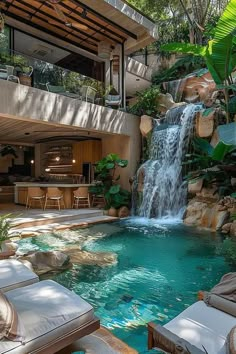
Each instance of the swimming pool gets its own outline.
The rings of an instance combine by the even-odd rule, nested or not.
[[[118,256],[118,263],[109,267],[87,266],[75,266],[67,272],[57,275],[53,279],[79,294],[94,306],[97,316],[101,318],[101,323],[120,338],[142,353],[146,353],[147,334],[146,323],[153,320],[164,324],[175,316],[196,300],[196,294],[199,289],[207,290],[217,283],[222,275],[231,270],[220,254],[222,240],[220,236],[185,226],[181,223],[164,221],[131,218],[120,222],[109,224],[96,225],[87,229],[80,229],[70,238],[53,235],[48,235],[20,240],[20,250],[44,250],[57,249],[70,244],[77,244],[83,240],[83,248],[90,251],[100,251],[115,252]]]

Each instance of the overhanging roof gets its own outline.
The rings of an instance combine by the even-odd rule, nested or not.
[[[60,40],[87,51],[96,55],[99,41],[108,41],[114,46],[117,44],[125,43],[125,54],[128,54],[147,45],[157,38],[156,24],[135,9],[129,6],[126,2],[119,0],[63,0],[59,1],[58,6],[65,15],[69,23],[79,23],[87,26],[87,31],[73,27],[67,27],[47,0],[43,1],[33,0],[5,0],[0,2],[0,9],[5,14],[7,23],[12,24],[11,20],[19,21],[17,22],[31,27],[47,34],[49,38],[56,37]],[[50,24],[51,20],[56,24]]]

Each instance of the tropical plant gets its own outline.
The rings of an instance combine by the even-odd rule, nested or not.
[[[154,74],[152,78],[152,82],[157,85],[165,81],[167,81],[176,80],[186,76],[186,75],[191,73],[196,70],[201,69],[205,67],[205,63],[203,58],[194,56],[195,55],[187,55],[182,58],[176,61],[176,63],[171,67],[167,69],[160,72]]]
[[[207,140],[200,138],[194,138],[193,141],[194,153],[185,155],[188,159],[182,165],[188,165],[190,171],[184,178],[192,182],[202,179],[206,185],[215,185],[220,196],[227,195],[235,191],[231,183],[231,170],[225,169],[225,165],[235,164],[235,157],[236,145],[225,144],[223,141],[220,141],[214,149]]]
[[[118,208],[122,206],[128,206],[130,203],[130,192],[121,188],[120,184],[117,183],[121,176],[116,176],[116,172],[117,168],[124,168],[128,165],[128,161],[122,159],[116,154],[109,154],[105,157],[97,162],[95,170],[96,177],[96,181],[94,185],[89,188],[90,192],[96,195],[104,195],[106,203],[106,209],[109,209],[111,207]]]
[[[137,92],[136,95],[137,99],[135,104],[129,108],[129,112],[136,115],[140,116],[145,114],[154,117],[158,114],[158,111],[157,98],[160,92],[159,87],[154,85],[150,87],[144,90],[145,91]]]
[[[196,45],[188,43],[171,43],[162,46],[162,50],[192,54],[203,57],[210,72],[214,80],[217,85],[225,85],[225,98],[226,106],[228,107],[229,98],[227,86],[233,83],[231,75],[236,63],[235,31],[236,27],[236,0],[230,0],[224,12],[221,16],[216,27],[213,39],[208,41],[207,46]],[[229,116],[227,113],[227,120],[229,123]]]
[[[7,240],[9,240],[9,231],[11,227],[10,218],[12,215],[10,214],[0,215],[0,250],[2,250],[2,244]]]

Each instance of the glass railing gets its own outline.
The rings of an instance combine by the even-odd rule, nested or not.
[[[71,71],[58,66],[20,53],[15,51],[11,51],[10,54],[5,52],[0,52],[0,79],[4,79],[16,82],[43,90],[59,94],[76,99],[80,99],[97,104],[103,105],[105,92],[104,83],[76,72]]]

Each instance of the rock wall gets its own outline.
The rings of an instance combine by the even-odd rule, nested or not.
[[[213,189],[209,189],[203,188],[201,192],[197,193],[196,197],[190,200],[187,206],[186,211],[184,217],[184,223],[187,225],[195,226],[212,230],[213,231],[221,231],[226,234],[229,234],[236,237],[236,221],[230,222],[231,218],[236,212],[236,199],[228,196],[218,201],[218,195],[215,195]]]

